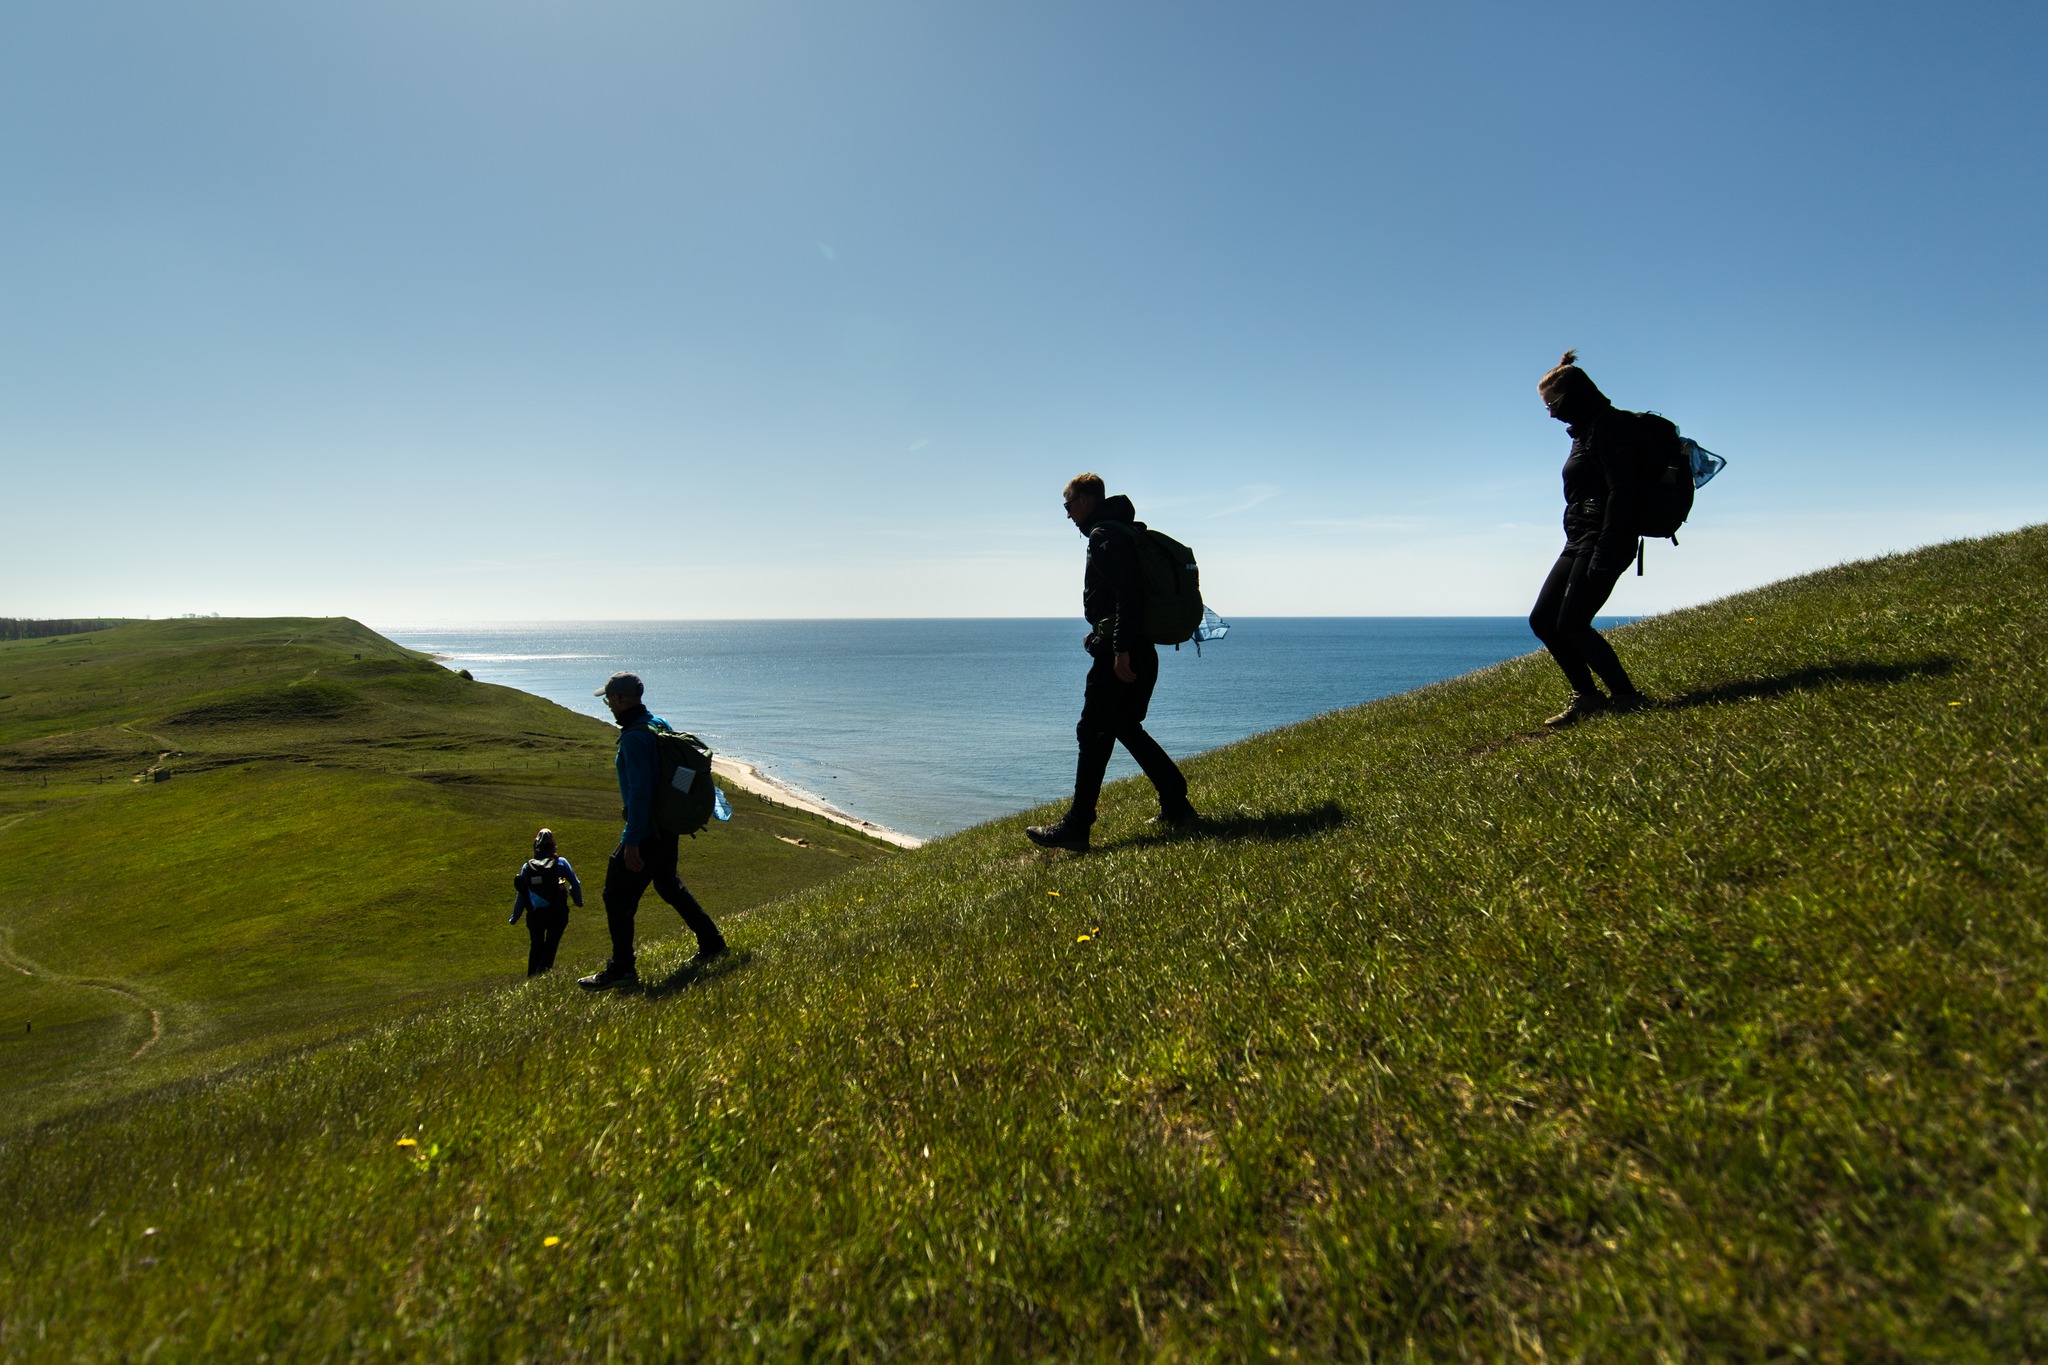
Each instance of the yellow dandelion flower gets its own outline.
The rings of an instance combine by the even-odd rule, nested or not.
[[[560,1244],[562,1239],[560,1237],[551,1235],[544,1238],[542,1243],[544,1248],[551,1248]]]
[[[1946,704],[1951,707],[1958,707],[1963,704],[1959,701],[1952,701]]]
[[[1060,892],[1056,890],[1050,890],[1046,893],[1051,897],[1057,898],[1061,896]]]
[[[1077,936],[1076,942],[1079,943],[1091,942],[1091,935],[1085,933]]]
[[[417,1143],[415,1139],[410,1137],[402,1137],[396,1141],[396,1145],[400,1147],[417,1147]]]

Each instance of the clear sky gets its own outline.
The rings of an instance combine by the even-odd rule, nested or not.
[[[1654,612],[1843,559],[2047,520],[2048,4],[1603,4],[756,2],[12,0],[0,13],[0,615],[348,614],[378,625],[502,619],[1051,615],[1077,611],[1080,545],[1057,504],[1066,477],[1093,468],[1202,557],[1206,597],[1225,614],[1520,614],[1557,548],[1564,438],[1533,386],[1568,344],[1617,403],[1662,411],[1730,462],[1680,537],[1620,588],[1611,611]]]

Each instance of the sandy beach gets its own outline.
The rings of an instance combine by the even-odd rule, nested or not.
[[[855,817],[776,782],[751,764],[727,757],[713,756],[713,773],[732,786],[789,807],[818,815],[849,828],[902,848],[918,848],[924,841],[916,837]]]

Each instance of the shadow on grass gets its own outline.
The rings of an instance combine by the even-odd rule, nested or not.
[[[1311,837],[1343,825],[1347,818],[1343,808],[1333,801],[1300,811],[1239,812],[1222,816],[1204,816],[1197,824],[1184,828],[1148,825],[1143,833],[1097,846],[1100,850],[1205,840],[1232,842],[1277,843]]]
[[[743,949],[735,949],[706,964],[700,964],[693,958],[684,962],[666,976],[657,981],[643,981],[639,994],[648,999],[663,998],[740,969],[751,960],[751,953]]]
[[[1690,691],[1657,703],[1658,709],[1678,709],[1781,696],[1791,692],[1817,689],[1837,684],[1888,685],[1917,678],[1938,677],[1954,672],[1957,661],[1949,656],[1935,656],[1919,660],[1890,662],[1855,661],[1820,664],[1754,678],[1735,679]]]

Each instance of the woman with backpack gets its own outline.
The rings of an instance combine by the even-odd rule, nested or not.
[[[1637,415],[1616,408],[1576,363],[1576,352],[1567,349],[1559,363],[1539,380],[1539,392],[1551,417],[1567,425],[1572,447],[1563,467],[1565,546],[1545,581],[1529,618],[1532,631],[1548,650],[1574,689],[1567,708],[1544,723],[1558,729],[1603,710],[1631,710],[1646,704],[1608,643],[1591,624],[1637,553],[1639,518],[1633,472],[1637,450]],[[1609,686],[1605,695],[1595,683],[1595,674]]]
[[[525,914],[530,941],[528,976],[532,977],[550,970],[567,924],[570,900],[579,908],[584,904],[580,882],[568,860],[557,853],[555,834],[545,827],[534,838],[533,855],[515,874],[515,902],[509,923],[515,923]]]

